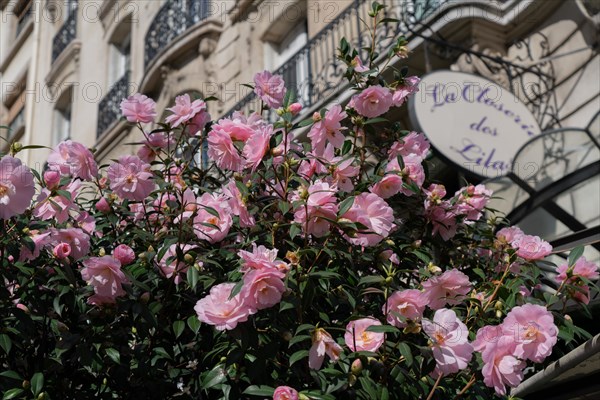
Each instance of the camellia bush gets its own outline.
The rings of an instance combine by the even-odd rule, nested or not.
[[[556,267],[557,290],[549,291],[538,285],[544,277],[537,264],[553,251],[548,242],[525,234],[485,207],[493,193],[481,185],[466,185],[453,194],[427,174],[430,145],[421,133],[404,131],[383,117],[417,90],[419,79],[391,67],[393,59],[407,57],[407,42],[400,37],[389,54],[364,57],[342,40],[338,58],[348,66],[346,75],[355,93],[347,105],[333,105],[297,123],[302,107],[280,77],[265,71],[255,76],[253,89],[262,102],[258,111],[247,115],[239,113],[212,122],[204,100],[179,95],[164,121],[156,121],[155,101],[138,93],[120,103],[124,117],[139,128],[145,139],[135,155],[125,155],[100,167],[87,147],[67,139],[51,151],[45,171],[31,170],[17,158],[23,147],[16,142],[0,160],[0,381],[3,399],[167,399],[268,398],[281,399],[438,399],[503,397],[530,372],[546,364],[560,338],[571,345],[590,336],[563,313],[566,306],[577,303],[584,307],[597,290],[598,267],[581,257],[583,249],[573,250],[566,264]],[[381,6],[373,4],[371,30],[374,41],[381,23]],[[204,168],[197,161],[204,148],[210,161]]]

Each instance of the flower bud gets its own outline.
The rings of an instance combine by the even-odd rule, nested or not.
[[[502,316],[503,314],[501,310],[496,310],[496,317],[498,318],[502,318]]]
[[[55,170],[47,170],[43,175],[44,182],[47,188],[51,190],[56,188],[59,186],[61,177],[60,172]]]
[[[436,265],[435,265],[431,262],[430,262],[427,267],[430,273],[435,274],[441,273],[442,271],[440,267]]]
[[[351,370],[352,374],[357,375],[359,375],[363,369],[363,367],[362,363],[360,359],[355,359],[357,360],[354,360],[351,366]]]
[[[500,301],[496,301],[494,307],[497,310],[502,310],[503,308],[503,303]]]
[[[140,298],[139,298],[142,303],[147,304],[150,298],[150,293],[148,292],[144,292],[141,296],[140,294]]]
[[[302,109],[303,108],[301,104],[296,102],[296,103],[291,104],[288,109],[290,113],[294,116],[296,116]]]
[[[135,259],[135,254],[133,250],[128,246],[124,244],[120,244],[114,249],[113,254],[114,258],[116,258],[121,264],[123,266],[131,264]]]
[[[356,384],[357,380],[356,376],[353,374],[351,374],[348,378],[348,382],[350,387],[354,386]]]
[[[322,118],[319,112],[315,112],[312,117],[313,121],[316,123],[320,121],[321,121]]]
[[[106,198],[104,197],[103,197],[96,203],[95,208],[99,211],[104,213],[108,213],[110,210],[111,209],[109,204]]]
[[[293,334],[289,331],[285,331],[282,336],[284,340],[288,342],[293,338]]]
[[[56,258],[61,259],[67,258],[71,253],[71,248],[70,244],[66,243],[63,242],[56,245],[53,249],[53,254]]]
[[[195,260],[195,259],[191,254],[187,253],[184,256],[184,262],[186,262],[188,264],[192,264]]]
[[[28,390],[30,387],[30,381],[28,380],[24,380],[22,383],[22,387],[23,389]]]
[[[15,155],[22,150],[23,146],[20,142],[15,142],[11,145],[10,150],[11,155]]]
[[[106,254],[106,250],[102,247],[100,247],[98,251],[98,255],[101,257],[105,256]]]

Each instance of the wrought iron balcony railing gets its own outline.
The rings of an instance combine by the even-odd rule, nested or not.
[[[373,0],[356,0],[350,5],[294,55],[273,73],[283,76],[287,86],[294,88],[298,98],[305,108],[309,108],[345,87],[344,82],[345,65],[337,59],[337,50],[340,41],[344,36],[353,47],[359,49],[372,42],[364,23],[369,20],[368,14]],[[400,21],[384,23],[378,31],[375,40],[375,51],[381,54],[390,48],[400,34],[407,34],[414,29],[427,17],[437,10],[447,0],[378,0],[380,4],[386,5],[385,17]],[[255,94],[250,93],[234,106],[226,115],[230,115],[237,110],[248,112],[261,106]]]
[[[97,139],[116,121],[120,118],[121,114],[120,105],[121,101],[129,95],[129,83],[130,73],[126,72],[112,87],[99,103],[97,130]]]
[[[68,16],[66,20],[63,25],[55,36],[53,40],[52,55],[52,62],[54,62],[58,57],[70,43],[74,40],[76,36],[77,18],[77,2],[73,2]]]
[[[33,6],[30,5],[23,15],[20,18],[17,23],[16,32],[16,37],[18,37],[28,23],[32,18],[32,10]]]
[[[168,0],[158,12],[151,24],[146,35],[145,44],[145,66],[148,66],[153,59],[176,38],[188,29],[194,25],[208,17],[210,8],[210,1],[206,0]]]

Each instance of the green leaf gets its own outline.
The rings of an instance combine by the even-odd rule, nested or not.
[[[359,285],[364,285],[366,284],[379,283],[386,279],[381,276],[364,276],[366,277],[362,277],[359,282]]]
[[[13,388],[4,393],[3,400],[7,400],[16,398],[18,397],[24,392],[23,389],[19,388]]]
[[[299,128],[305,127],[313,124],[314,122],[312,118],[308,118],[310,119],[306,119],[298,123],[297,126]]]
[[[398,333],[399,329],[395,327],[388,325],[371,325],[365,330],[367,331],[381,333]]]
[[[583,255],[584,251],[584,247],[582,246],[578,246],[571,251],[568,257],[568,266],[571,267],[575,264],[578,259]]]
[[[231,291],[229,298],[229,300],[230,300],[236,296],[238,294],[239,294],[243,286],[244,281],[243,280],[239,280],[241,281],[237,282]]]
[[[185,323],[182,321],[178,320],[178,321],[173,322],[173,332],[175,333],[175,337],[178,338],[182,333],[185,328]]]
[[[303,324],[299,326],[296,331],[296,335],[301,332],[307,330],[311,329],[310,330],[314,329],[314,325],[310,324]]]
[[[42,391],[44,384],[44,377],[42,373],[38,372],[33,375],[33,376],[30,383],[31,383],[31,390],[35,397],[36,396]]]
[[[294,336],[289,342],[289,347],[299,342],[311,339],[311,336],[309,335],[296,335],[298,336]]]
[[[261,385],[251,385],[242,393],[245,394],[257,396],[269,396],[269,397],[273,396],[274,392],[275,389],[269,386]]]
[[[405,362],[408,368],[412,367],[413,361],[413,356],[411,351],[410,346],[405,343],[398,343],[398,348],[401,354],[405,359]]]
[[[187,271],[187,281],[191,288],[194,290],[198,282],[199,276],[197,269],[194,267],[189,267]]]
[[[8,355],[12,347],[12,343],[10,338],[8,335],[4,334],[0,334],[0,345],[4,350],[7,355]]]
[[[290,227],[289,231],[290,237],[293,240],[299,233],[300,235],[301,230],[300,226],[297,224],[292,224]]]
[[[195,333],[197,333],[200,327],[201,323],[197,317],[198,316],[192,315],[194,316],[190,316],[187,320],[187,324],[190,329]]]
[[[4,371],[0,373],[0,376],[12,379],[19,380],[23,380],[21,376],[17,373],[14,371]]]
[[[113,348],[107,348],[106,351],[106,353],[111,360],[117,364],[120,364],[120,355],[119,351]]]
[[[202,380],[201,385],[204,390],[208,389],[222,383],[226,380],[226,376],[224,371],[221,366],[218,366],[206,374],[206,375]]]
[[[291,355],[293,356],[291,356],[289,359],[289,366],[291,367],[293,364],[302,359],[308,357],[309,351],[307,350],[300,350]]]
[[[352,196],[347,198],[340,203],[339,208],[338,216],[343,216],[351,207],[354,201],[354,196]]]
[[[371,124],[382,122],[389,122],[389,120],[385,118],[381,117],[375,117],[377,118],[372,118],[367,120],[364,124],[366,125]]]

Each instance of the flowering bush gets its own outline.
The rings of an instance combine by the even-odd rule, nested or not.
[[[123,116],[138,127],[145,137],[136,155],[126,155],[99,167],[89,149],[69,140],[59,144],[50,155],[46,172],[32,171],[17,159],[18,145],[0,159],[0,259],[1,265],[0,386],[5,398],[192,398],[359,399],[489,397],[492,392],[502,395],[522,381],[525,367],[548,359],[559,337],[568,341],[589,336],[561,312],[569,301],[588,303],[598,267],[581,258],[581,249],[572,252],[567,264],[557,268],[559,289],[552,293],[537,286],[542,273],[535,263],[553,251],[548,243],[507,224],[485,208],[492,193],[480,185],[468,185],[449,197],[444,186],[431,180],[427,172],[428,142],[421,133],[403,131],[382,117],[417,90],[418,78],[392,68],[378,68],[372,53],[364,64],[357,52],[342,40],[339,58],[348,65],[347,76],[356,92],[347,106],[333,105],[300,122],[293,121],[302,108],[280,78],[266,71],[255,75],[256,93],[262,100],[262,108],[249,116],[238,112],[212,123],[204,101],[180,95],[165,121],[148,126],[157,116],[154,101],[138,93],[122,101]],[[205,145],[212,165],[204,170],[193,160]],[[401,37],[387,58],[406,56],[406,42]],[[276,109],[277,121],[270,124],[264,117],[269,109]],[[374,4],[373,17],[382,10]]]

